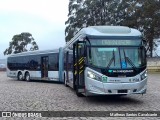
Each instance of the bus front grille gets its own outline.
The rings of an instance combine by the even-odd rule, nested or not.
[[[122,90],[118,90],[118,93],[128,93],[128,90],[124,89]]]

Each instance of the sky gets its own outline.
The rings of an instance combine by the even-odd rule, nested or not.
[[[44,50],[53,49],[61,47],[65,45],[65,22],[67,19],[68,10],[68,6],[69,0],[0,0],[0,59],[3,59],[7,57],[3,55],[4,50],[9,47],[9,43],[12,39],[13,36],[17,34],[21,34],[23,32],[30,32],[37,43],[39,47],[39,50]]]
[[[30,32],[37,43],[39,47],[39,50],[43,50],[54,49],[65,46],[65,22],[67,19],[68,10],[68,6],[69,0],[0,0],[0,59],[3,59],[7,57],[3,55],[4,50],[9,47],[9,43],[12,39],[13,36],[17,34],[21,34],[23,32]],[[156,52],[157,52],[160,57],[160,44],[159,46]]]

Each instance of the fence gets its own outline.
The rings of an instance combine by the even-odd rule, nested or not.
[[[147,58],[147,68],[149,72],[160,72],[160,57],[158,58]]]

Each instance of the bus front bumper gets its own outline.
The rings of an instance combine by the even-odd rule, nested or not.
[[[147,89],[147,78],[139,82],[131,83],[103,83],[99,81],[91,80],[89,85],[87,89],[86,87],[86,96],[101,95],[121,95],[136,94],[145,94]]]

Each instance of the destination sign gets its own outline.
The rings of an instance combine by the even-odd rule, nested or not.
[[[141,41],[139,40],[102,40],[101,43],[102,41],[102,45],[118,45],[116,46],[121,45],[140,45],[141,43]]]
[[[133,46],[137,46],[141,45],[141,40],[140,39],[138,40],[103,40],[105,39],[101,40],[97,39],[95,40],[91,40],[90,43],[91,41],[91,45],[103,45],[101,46],[105,45],[103,46],[108,45],[106,46],[111,45],[115,46],[113,45],[117,46],[121,46],[119,45],[125,46],[129,45]]]

